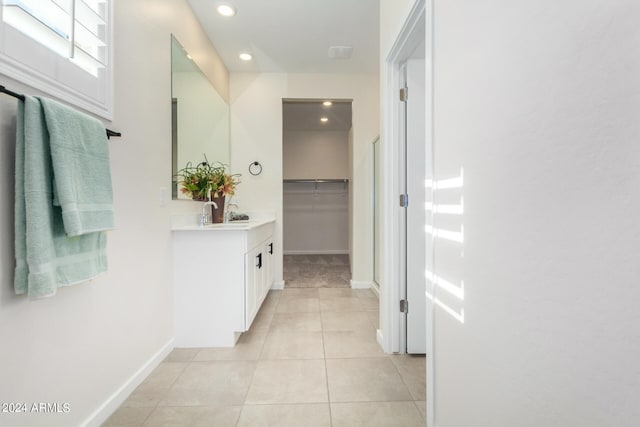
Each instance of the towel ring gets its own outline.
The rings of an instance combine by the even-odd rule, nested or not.
[[[257,161],[253,161],[249,166],[249,173],[254,176],[260,175],[262,171],[262,165]]]

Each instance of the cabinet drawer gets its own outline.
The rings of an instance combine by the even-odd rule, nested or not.
[[[249,230],[247,238],[247,249],[251,250],[263,242],[270,237],[273,233],[273,223],[268,223]]]

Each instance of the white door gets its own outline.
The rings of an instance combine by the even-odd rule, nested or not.
[[[425,199],[426,156],[425,95],[425,62],[423,52],[418,48],[414,58],[409,59],[404,66],[406,75],[406,85],[407,89],[406,104],[406,189],[408,196],[408,204],[406,208],[406,298],[407,302],[406,317],[406,353],[419,354],[426,354],[426,336],[425,267],[426,253],[424,229],[426,222]]]

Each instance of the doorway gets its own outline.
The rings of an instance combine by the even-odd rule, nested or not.
[[[433,285],[427,281],[426,273],[433,270],[433,237],[425,232],[432,222],[432,212],[428,208],[431,198],[431,190],[426,184],[432,177],[433,166],[431,68],[432,61],[431,38],[432,4],[424,0],[417,0],[386,59],[383,86],[384,119],[383,148],[385,178],[384,183],[385,206],[383,232],[386,249],[390,255],[386,257],[382,303],[382,334],[380,341],[387,353],[410,353],[426,354],[427,425],[432,425],[434,393],[433,322],[433,303],[425,296]]]
[[[352,127],[351,100],[319,99],[310,100],[288,99],[283,101],[283,243],[284,249],[283,270],[285,287],[294,288],[330,287],[348,288],[351,284],[350,239],[351,234],[350,154]]]
[[[385,85],[385,132],[383,138],[390,143],[383,145],[384,167],[385,172],[384,193],[387,199],[385,213],[384,236],[389,254],[386,264],[384,282],[390,284],[384,288],[383,327],[385,331],[382,344],[387,352],[407,353],[427,353],[426,330],[428,305],[425,296],[427,262],[431,257],[431,243],[424,231],[429,219],[424,206],[429,196],[424,182],[432,172],[431,121],[429,97],[426,33],[426,13],[424,1],[417,1],[386,62],[387,70]]]

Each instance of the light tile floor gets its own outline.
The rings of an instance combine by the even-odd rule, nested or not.
[[[339,288],[288,288],[282,291],[270,291],[249,332],[243,334],[235,348],[175,349],[131,395],[104,425],[108,427],[123,426],[158,426],[327,427],[425,426],[425,358],[420,357],[383,354],[376,341],[376,325],[378,321],[378,299],[371,291]]]

